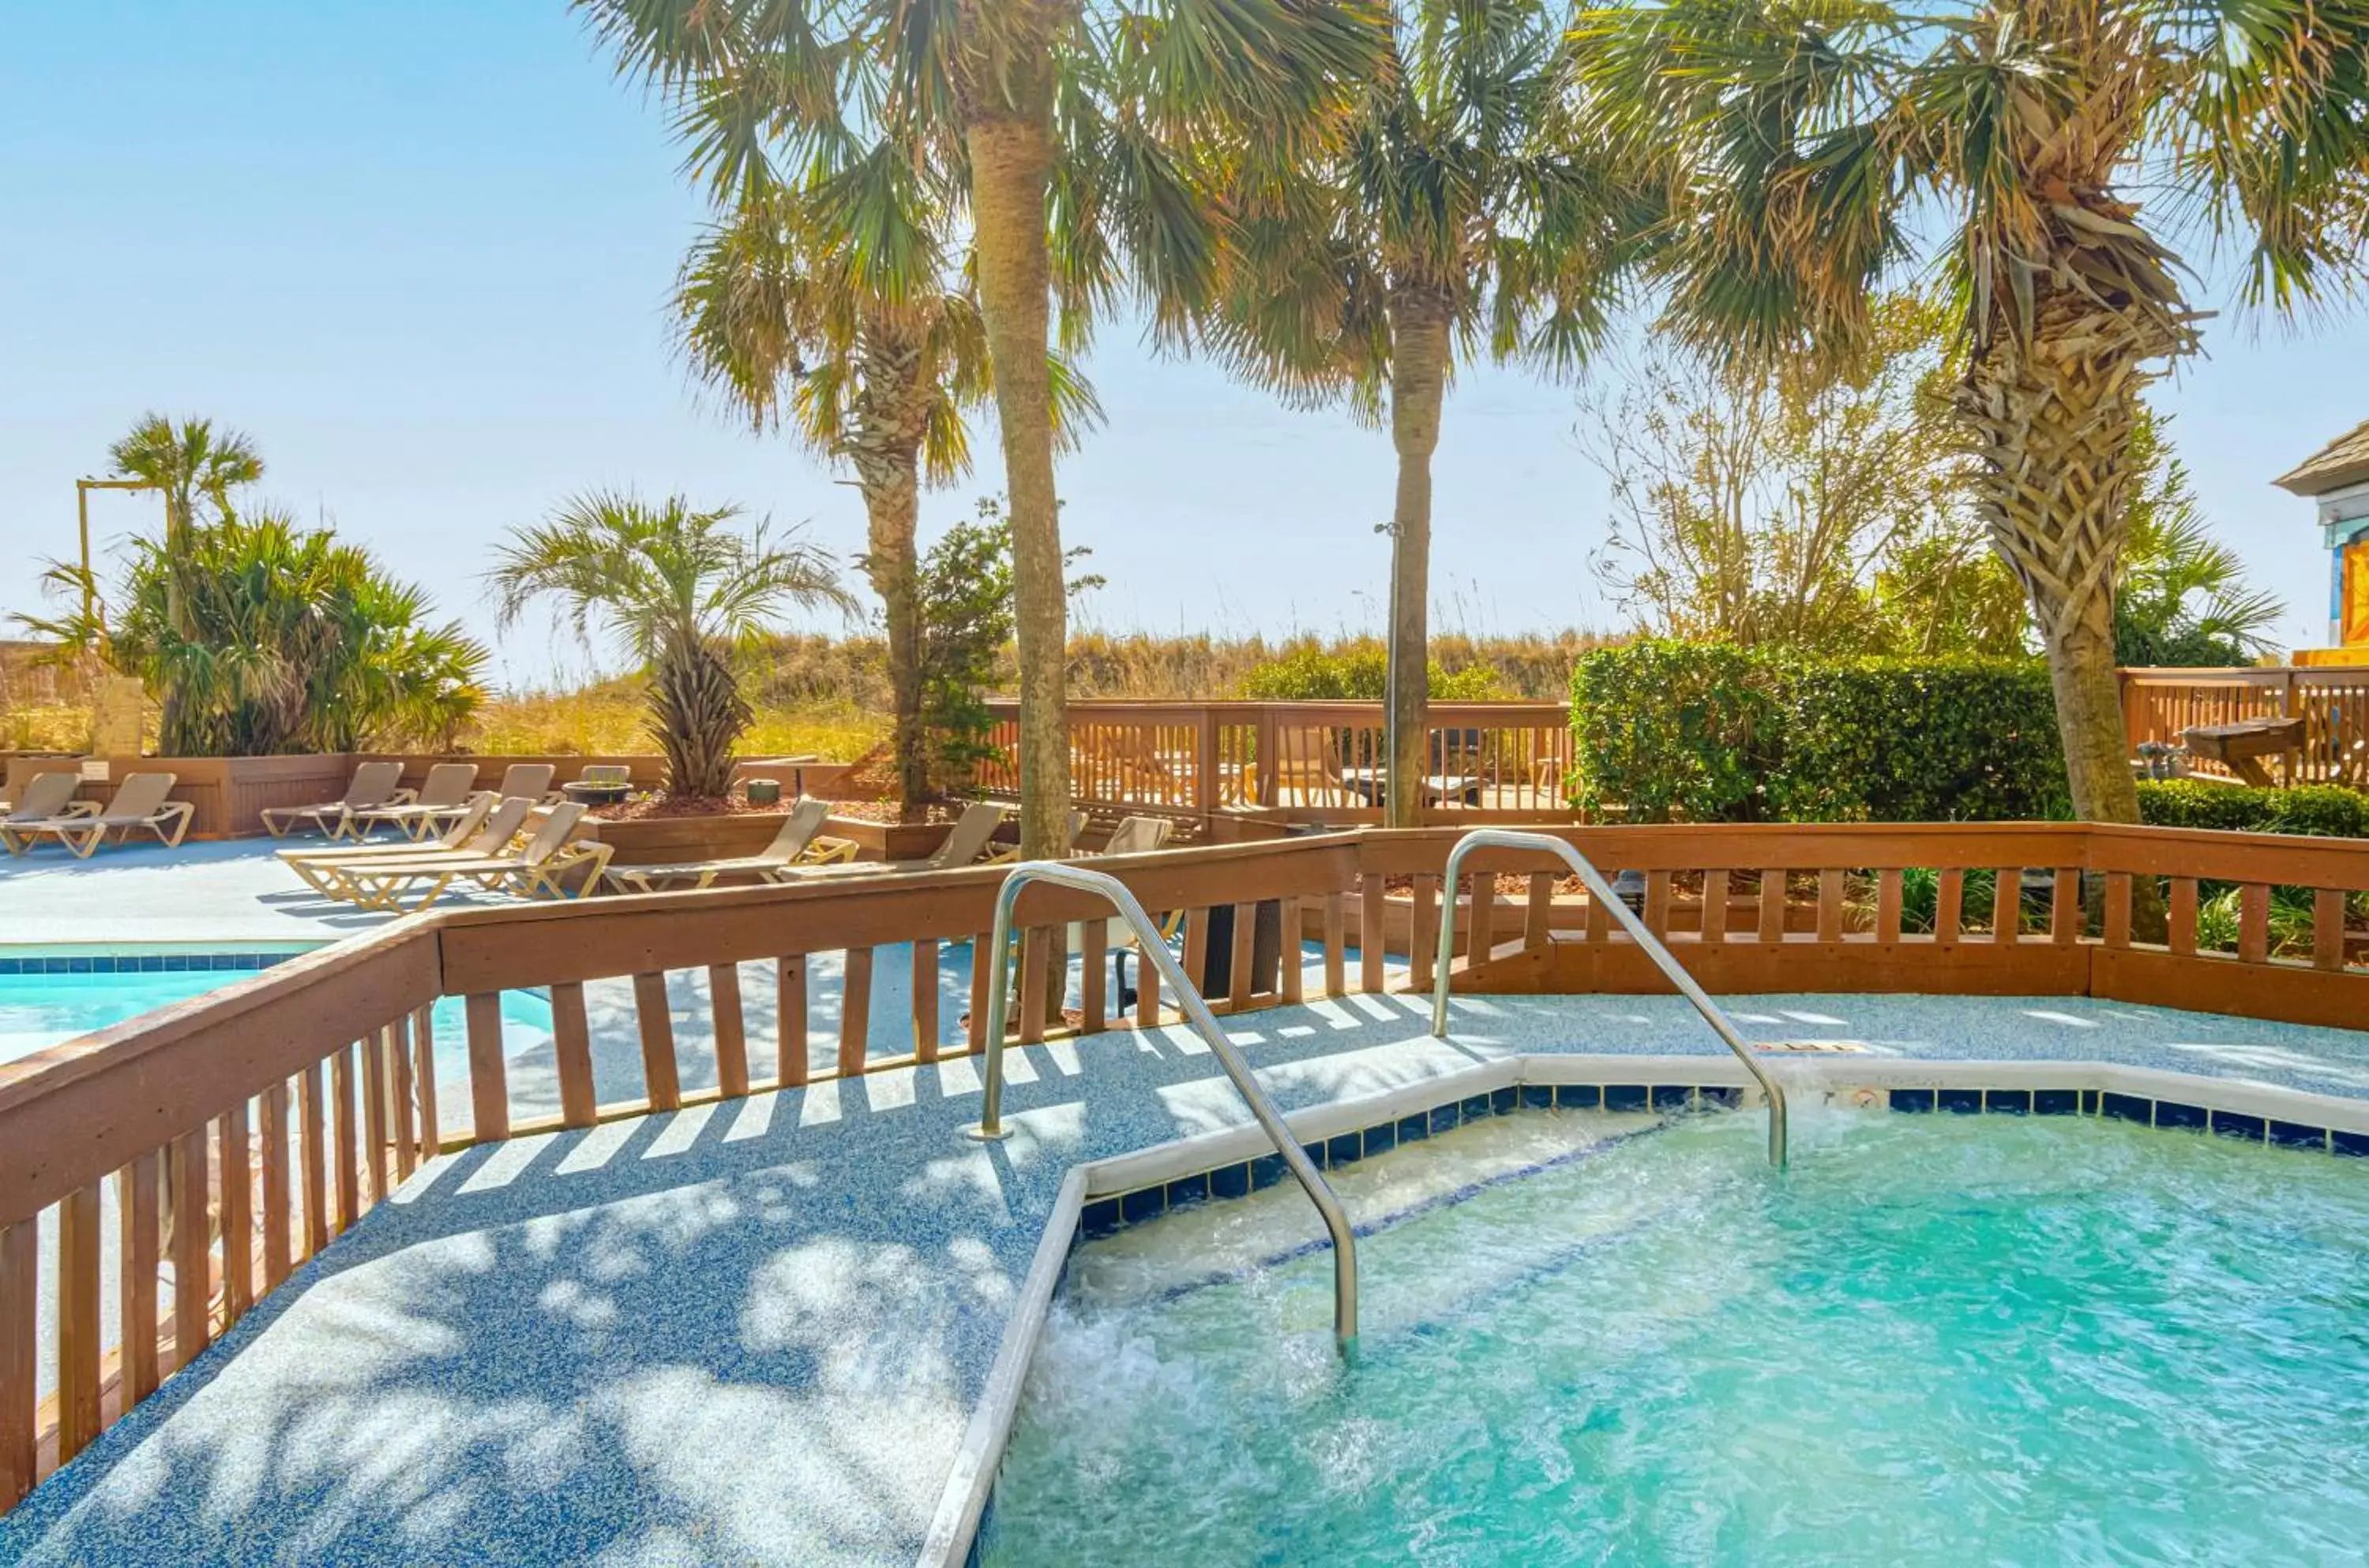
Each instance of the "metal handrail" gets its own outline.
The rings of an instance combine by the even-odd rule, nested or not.
[[[1451,958],[1454,951],[1456,890],[1461,863],[1471,849],[1488,847],[1539,850],[1558,855],[1577,874],[1599,905],[1605,907],[1746,1068],[1766,1096],[1769,1114],[1768,1159],[1780,1170],[1787,1165],[1787,1101],[1781,1085],[1755,1056],[1723,1013],[1572,842],[1548,834],[1499,829],[1477,829],[1459,837],[1448,856],[1444,880],[1443,910],[1434,990],[1433,1034],[1447,1038]],[[1474,898],[1484,896],[1476,887]]]
[[[1011,1135],[1001,1117],[1012,929],[1017,895],[1028,882],[1048,882],[1104,897],[1134,933],[1143,962],[1152,964],[1176,996],[1186,1019],[1215,1056],[1285,1162],[1314,1205],[1330,1235],[1334,1256],[1335,1333],[1345,1354],[1357,1337],[1357,1289],[1355,1234],[1345,1209],[1216,1020],[1199,989],[1185,976],[1148,912],[1126,885],[1111,875],[1068,863],[1039,861],[1014,865],[1004,879],[998,896],[989,953],[975,956],[975,962],[993,963],[986,1018],[986,1073],[982,1121],[963,1130],[976,1140],[999,1140]]]

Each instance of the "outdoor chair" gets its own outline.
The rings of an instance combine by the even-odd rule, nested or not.
[[[1090,813],[1084,809],[1071,809],[1068,820],[1068,839],[1073,849],[1077,841],[1083,834],[1091,820]],[[986,855],[980,864],[1000,864],[1018,863],[1022,858],[1021,847],[1016,843]],[[959,864],[972,864],[967,860]]]
[[[17,823],[29,823],[76,815],[88,815],[98,810],[97,803],[74,799],[82,783],[79,771],[53,771],[34,774],[27,782],[15,803],[0,804],[0,826]]]
[[[22,854],[43,836],[54,836],[78,857],[88,858],[111,830],[128,839],[136,829],[150,829],[167,848],[180,845],[195,809],[191,804],[168,800],[177,776],[167,771],[127,773],[109,802],[97,811],[81,811],[41,818],[11,818],[0,825],[0,841],[12,853]]]
[[[967,866],[978,861],[1004,820],[1006,808],[998,804],[982,802],[967,806],[936,853],[923,861],[900,863],[877,862],[817,865],[786,865],[772,873],[775,881],[789,884],[829,878],[906,875]]]
[[[505,798],[516,797],[546,804],[558,804],[561,798],[552,787],[557,767],[549,763],[512,763],[507,767],[495,793]]]
[[[462,816],[431,842],[414,841],[343,845],[279,851],[277,855],[306,883],[326,895],[338,897],[336,869],[348,864],[393,864],[397,858],[474,851],[489,854],[503,852],[516,835],[535,803],[523,799],[502,800],[490,792],[479,792],[464,808]]]
[[[653,892],[667,884],[689,881],[694,888],[706,888],[723,876],[750,876],[762,878],[797,864],[818,864],[853,855],[855,846],[851,841],[835,841],[814,859],[805,858],[818,848],[816,838],[830,812],[828,802],[802,796],[788,812],[771,844],[755,855],[652,864],[609,865],[604,874],[611,886],[624,892]]]
[[[364,840],[381,824],[395,826],[412,841],[418,841],[468,808],[479,769],[475,762],[457,761],[431,765],[420,789],[410,802],[353,811],[349,831],[354,840]]]
[[[329,838],[339,837],[350,829],[358,812],[403,804],[414,798],[412,792],[399,788],[403,767],[399,761],[373,761],[358,765],[345,793],[338,800],[303,807],[263,808],[258,814],[265,830],[274,838],[283,837],[299,824],[309,822]]]
[[[528,845],[515,853],[463,853],[391,857],[383,862],[351,864],[336,868],[338,893],[363,908],[415,913],[430,907],[455,881],[471,880],[488,889],[504,889],[527,898],[568,898],[565,876],[579,869],[586,876],[576,897],[587,896],[600,882],[613,847],[604,843],[570,841],[585,808],[573,802],[548,807]]]

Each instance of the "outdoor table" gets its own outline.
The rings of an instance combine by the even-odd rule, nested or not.
[[[2222,763],[2243,783],[2260,787],[2272,787],[2274,781],[2261,761],[2274,755],[2284,759],[2284,770],[2289,782],[2294,781],[2296,755],[2305,738],[2305,720],[2297,716],[2254,719],[2217,725],[2192,727],[2182,731],[2183,741],[2193,757]]]

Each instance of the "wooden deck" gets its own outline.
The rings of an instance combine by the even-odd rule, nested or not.
[[[982,971],[974,970],[968,1023],[948,1015],[937,979],[945,948],[987,928],[1001,872],[983,867],[883,883],[668,894],[571,906],[456,910],[401,921],[215,994],[0,1068],[0,1503],[11,1503],[162,1389],[185,1367],[298,1276],[315,1280],[362,1259],[352,1234],[429,1161],[493,1143],[469,1159],[492,1169],[578,1146],[597,1127],[692,1111],[738,1126],[760,1102],[775,1116],[943,1086],[985,1043]],[[2352,1025],[2369,1016],[2369,969],[2346,907],[2369,890],[2369,844],[2070,824],[1564,829],[1601,866],[1641,874],[1644,916],[1713,990],[2094,998],[2310,1025]],[[1395,885],[1409,888],[1409,979],[1425,987],[1436,964],[1440,874],[1456,830],[1355,831],[1104,861],[1152,910],[1183,910],[1187,971],[1207,974],[1214,909],[1233,907],[1231,979],[1219,1010],[1242,1017],[1316,1002],[1406,1016],[1383,950]],[[1599,910],[1559,933],[1553,862],[1493,850],[1470,865],[1491,892],[1460,924],[1459,988],[1469,992],[1647,993],[1662,986]],[[520,1110],[500,1032],[502,991],[549,991],[558,1113]],[[1039,886],[1019,908],[1036,944],[1082,921],[1081,1013],[1089,1036],[1118,1023],[1105,990],[1102,910],[1082,894]],[[597,1093],[587,985],[626,984],[640,1082],[605,1104]],[[1314,956],[1260,989],[1249,951],[1261,902],[1315,941]],[[466,999],[466,1082],[439,1081],[428,1018],[441,997]],[[905,965],[910,1016],[884,1038],[870,1001],[876,952]],[[773,1050],[751,1053],[743,965],[765,978]],[[901,1181],[963,1183],[971,1162],[925,1160],[898,1167]],[[111,1305],[103,1288],[102,1209],[112,1207],[120,1266]],[[1024,987],[1017,1040],[1044,1041],[1047,998]],[[695,1036],[713,1066],[712,1087],[687,1088],[681,1053]],[[819,1007],[807,981],[819,955],[836,955],[840,989]],[[1062,1079],[1093,1078],[1088,1042],[1048,1056]],[[36,1323],[45,1310],[57,1319],[56,1366],[42,1376]],[[1174,1010],[1148,990],[1132,1022],[1155,1030]],[[2170,911],[2160,942],[2137,927],[2152,903]],[[468,1361],[454,1376],[500,1376],[499,1357]],[[695,1021],[681,1013],[686,975],[705,1002]],[[499,1249],[481,1253],[486,1269],[520,1266]],[[724,1228],[753,1210],[735,1203],[715,1212]],[[1909,916],[1930,872],[1930,915]],[[783,1202],[812,1183],[776,1175]],[[1990,876],[1987,899],[1966,897],[1975,873]]]

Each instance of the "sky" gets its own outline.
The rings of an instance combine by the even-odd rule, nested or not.
[[[781,438],[752,435],[695,393],[670,349],[664,306],[674,267],[704,209],[681,176],[662,109],[620,80],[562,0],[418,0],[398,6],[300,0],[85,0],[16,9],[0,78],[0,612],[38,609],[40,562],[74,552],[74,478],[104,472],[106,446],[145,410],[207,414],[254,437],[269,466],[260,494],[365,543],[495,647],[497,681],[525,686],[570,678],[601,658],[537,619],[498,635],[482,580],[491,541],[575,492],[601,486],[745,505],[848,556],[862,545],[861,501],[841,476]],[[1065,534],[1109,581],[1082,605],[1081,620],[1105,629],[1245,635],[1379,628],[1393,471],[1388,437],[1337,412],[1291,412],[1207,365],[1154,357],[1127,323],[1111,324],[1088,361],[1108,423],[1060,467]],[[1434,475],[1436,624],[1481,634],[1621,624],[1589,564],[1606,532],[1606,486],[1575,439],[1579,395],[1522,371],[1467,370],[1450,395]],[[2369,315],[2340,316],[2295,329],[2234,311],[2207,326],[2208,353],[2157,393],[2214,524],[2289,607],[2284,640],[2313,647],[2324,637],[2327,569],[2308,503],[2270,487],[2271,477],[2366,416]],[[992,439],[980,432],[983,471],[924,504],[925,537],[996,488]],[[155,526],[153,496],[96,497],[98,544]],[[2208,269],[2205,303],[2233,304]]]

